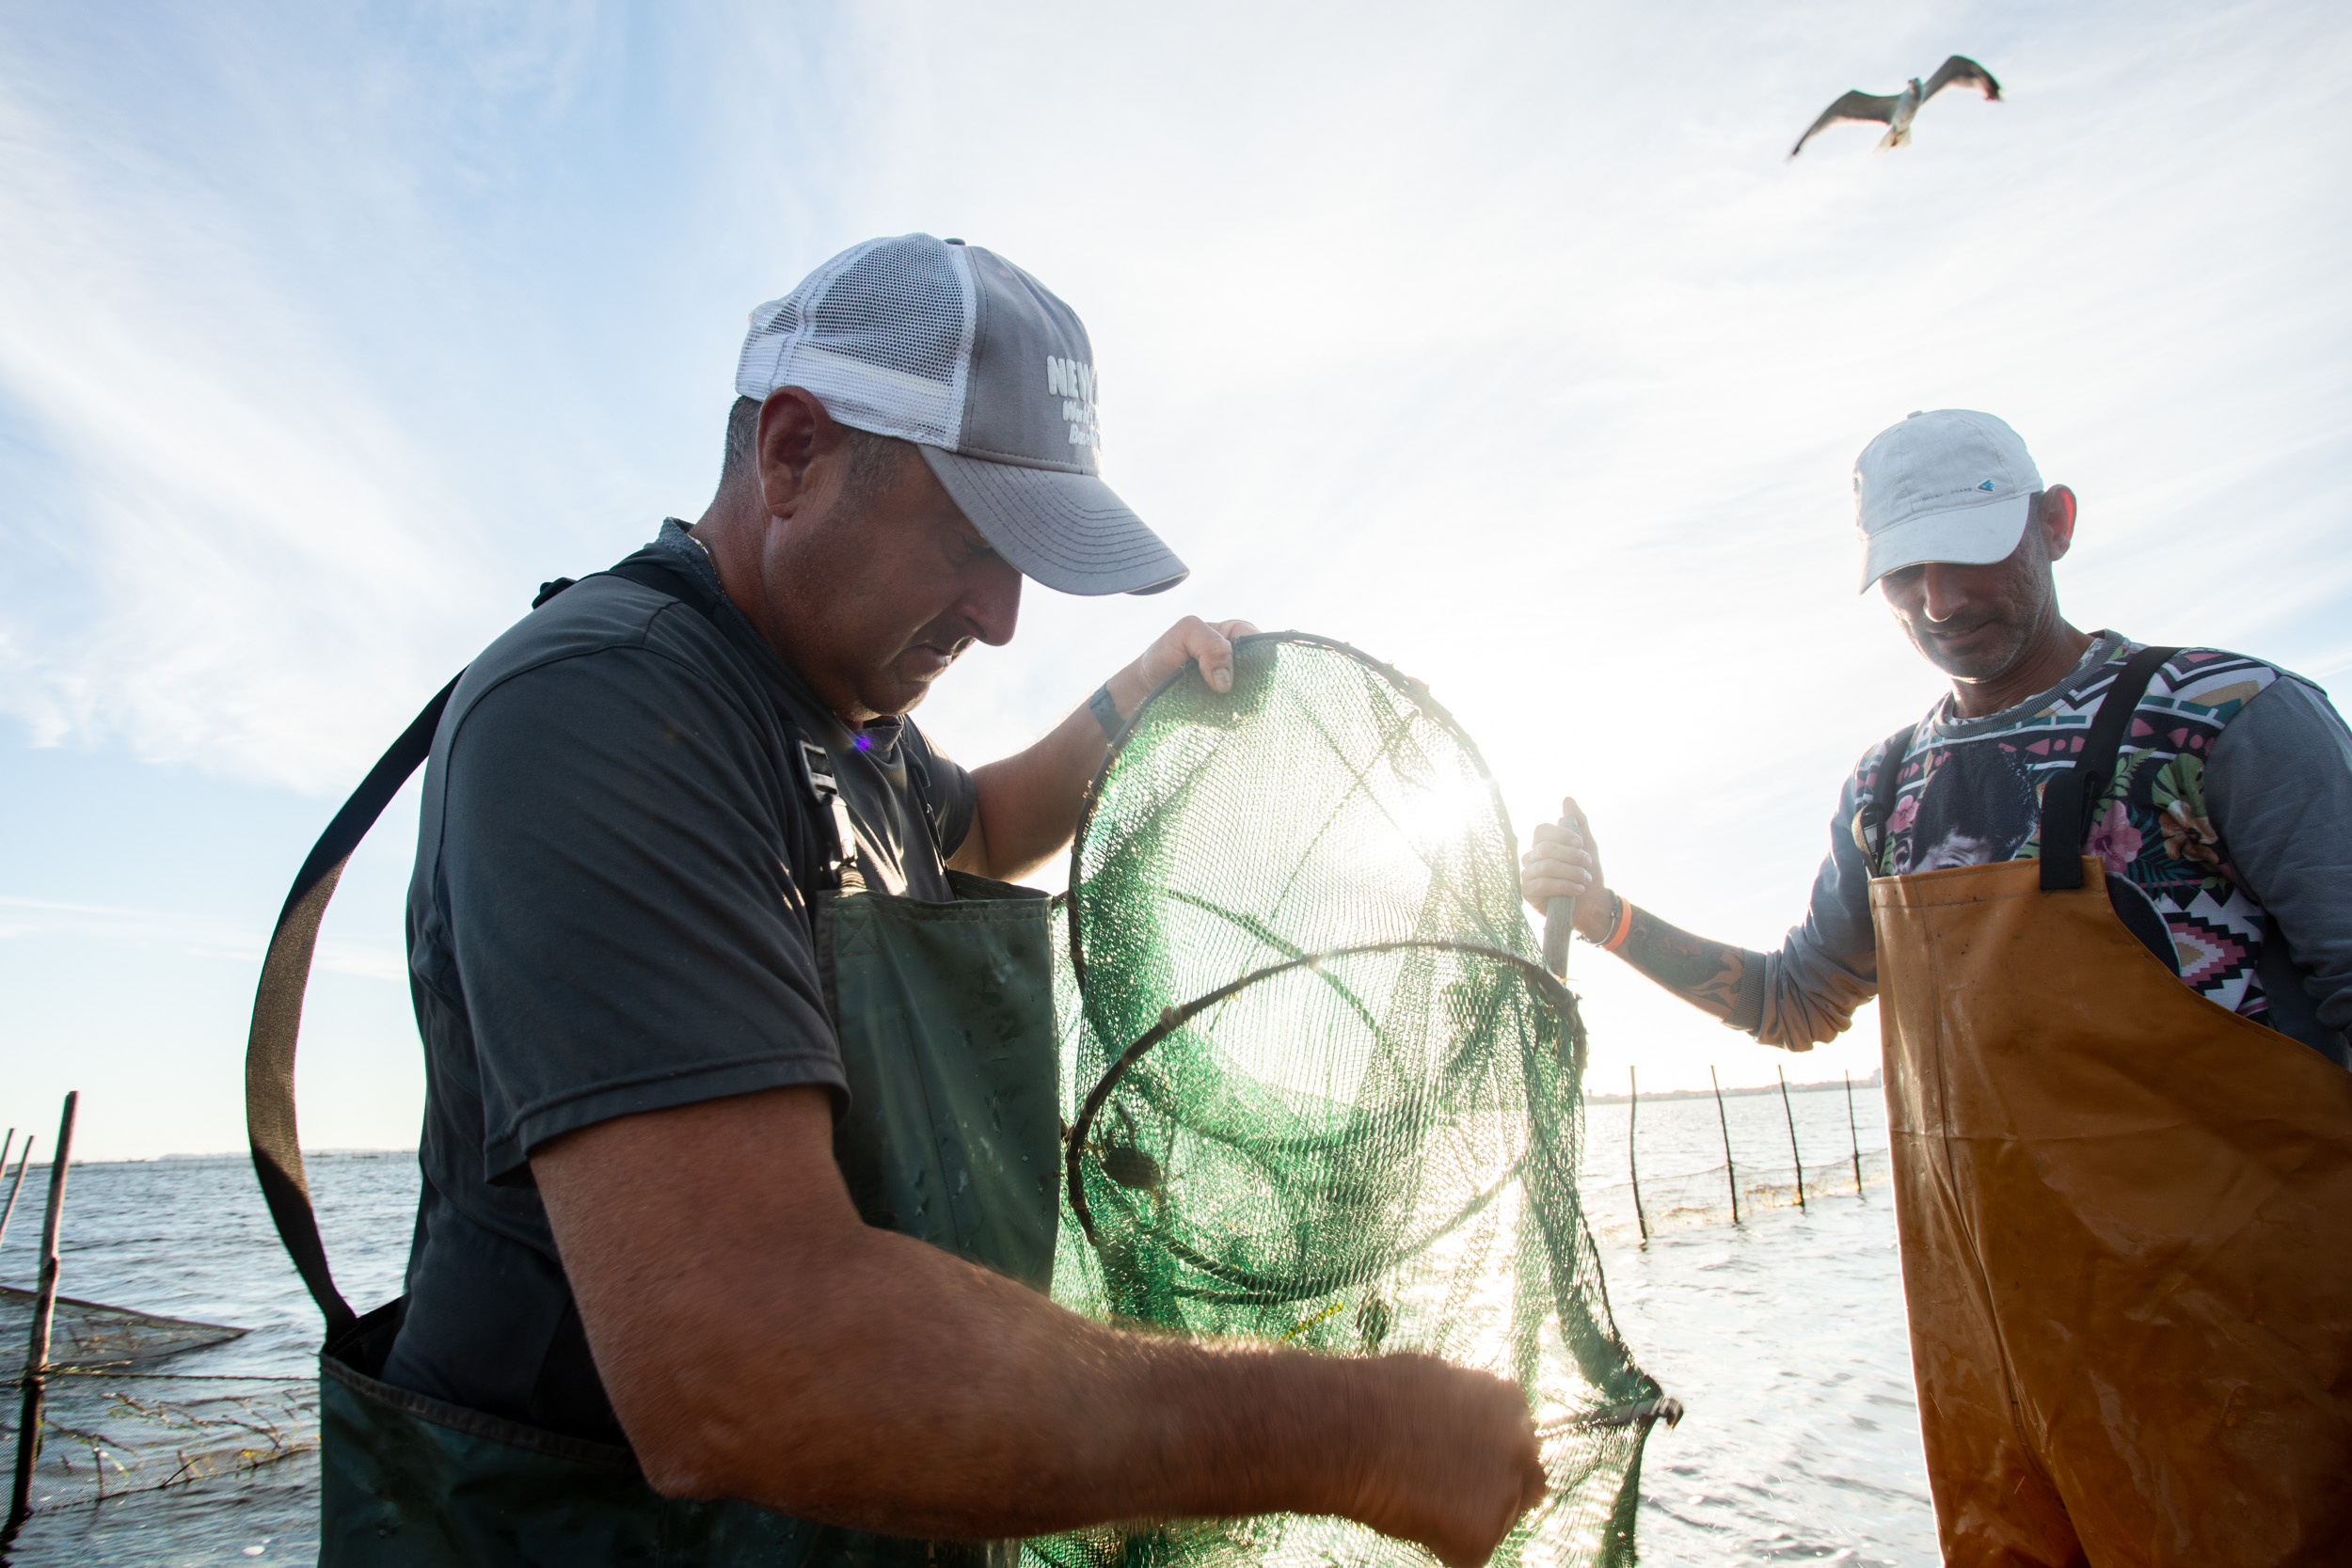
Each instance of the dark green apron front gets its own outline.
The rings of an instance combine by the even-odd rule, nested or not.
[[[322,1369],[322,1568],[420,1568],[426,1564],[633,1564],[857,1568],[903,1564],[1011,1564],[1019,1543],[936,1543],[889,1537],[792,1518],[744,1502],[665,1500],[644,1481],[628,1449],[551,1433],[437,1401],[376,1381],[398,1325],[400,1302],[356,1318],[328,1275],[294,1139],[292,1072],[300,1003],[319,918],[351,848],[429,747],[446,689],[343,808],[295,882],[265,962],[247,1056],[248,1119],[258,1172],[282,1238],[329,1321]],[[835,1157],[862,1217],[1043,1291],[1049,1288],[1057,1229],[1060,1133],[1047,896],[1033,891],[950,871],[955,901],[933,904],[863,888],[822,752],[808,745],[805,779],[843,832],[837,889],[813,893],[818,955],[850,1085],[849,1108],[835,1126]],[[781,1416],[777,1441],[790,1442],[789,1415]]]
[[[819,903],[818,946],[850,1082],[850,1107],[835,1135],[836,1160],[867,1224],[924,1240],[1044,1292],[1050,1288],[1058,1215],[1060,1125],[1048,898],[1032,891],[950,870],[957,901],[942,905],[867,892],[825,896]]]

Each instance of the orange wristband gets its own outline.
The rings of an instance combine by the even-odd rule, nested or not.
[[[1613,895],[1617,900],[1616,917],[1611,934],[1599,945],[1602,951],[1614,953],[1624,943],[1629,932],[1633,910],[1633,906],[1620,895]]]

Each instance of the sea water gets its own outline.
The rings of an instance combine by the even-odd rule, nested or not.
[[[1931,1564],[1937,1561],[1904,1325],[1879,1090],[1857,1085],[1852,1123],[1838,1090],[1791,1096],[1809,1207],[1797,1210],[1787,1112],[1777,1095],[1709,1101],[1642,1101],[1634,1148],[1654,1239],[1620,1245],[1630,1209],[1625,1104],[1594,1103],[1586,1123],[1586,1183],[1615,1319],[1639,1360],[1687,1410],[1679,1427],[1653,1431],[1642,1473],[1641,1559],[1650,1564],[1780,1563]],[[253,1330],[232,1343],[174,1358],[166,1370],[210,1378],[277,1378],[297,1391],[313,1370],[319,1318],[272,1232],[248,1161],[243,1157],[78,1165],[72,1171],[61,1256],[61,1291],[85,1299]],[[6,1558],[15,1565],[105,1562],[130,1568],[313,1561],[316,1454],[307,1449],[243,1474],[40,1510]],[[330,1257],[346,1297],[362,1311],[398,1291],[418,1185],[411,1153],[314,1155],[309,1170]],[[31,1283],[41,1172],[36,1165],[0,1258],[0,1283]],[[1726,1122],[1743,1196],[1743,1224],[1731,1226],[1723,1146]],[[1857,1141],[1867,1181],[1857,1193],[1850,1176]],[[1819,1192],[1842,1163],[1845,1192]]]

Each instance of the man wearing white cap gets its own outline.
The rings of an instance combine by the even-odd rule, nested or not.
[[[428,1066],[422,1192],[404,1298],[359,1318],[328,1280],[292,1147],[292,1087],[257,1073],[256,1150],[275,1214],[330,1324],[322,1377],[325,1563],[1011,1564],[1021,1537],[1119,1521],[1282,1512],[1343,1515],[1478,1564],[1545,1488],[1526,1401],[1505,1381],[1413,1354],[1334,1360],[1276,1346],[1209,1349],[1086,1323],[1049,1301],[1061,1153],[1048,899],[1010,884],[1067,843],[1109,740],[1156,684],[1193,659],[1223,689],[1242,622],[1181,621],[1027,752],[967,773],[905,717],[966,649],[1011,639],[1025,577],[1071,594],[1152,594],[1186,570],[1099,476],[1098,378],[1085,328],[1062,300],[995,254],[913,234],[854,246],[752,316],[715,499],[608,573],[550,587],[420,721],[432,736],[408,914],[412,988]]]
[[[1916,413],[1871,440],[1853,469],[1865,591],[1877,584],[1916,649],[1951,678],[1949,695],[1863,757],[1842,789],[1807,918],[1770,955],[1700,938],[1668,925],[1609,890],[1583,815],[1536,830],[1521,879],[1531,902],[1573,897],[1577,930],[1684,998],[1766,1043],[1802,1051],[1843,1032],[1859,1004],[1879,994],[1903,1266],[1928,1459],[1947,1561],[2058,1565],[2089,1561],[2319,1562],[2352,1539],[2352,736],[2316,686],[2263,661],[2208,648],[2147,648],[2115,632],[2081,633],[2060,616],[2052,568],[2074,537],[2075,496],[2042,481],[2020,437],[1988,413]]]

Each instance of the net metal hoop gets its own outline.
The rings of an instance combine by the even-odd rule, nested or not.
[[[1102,1244],[1084,1189],[1082,1163],[1091,1124],[1130,1069],[1153,1048],[1199,1014],[1224,1002],[1253,984],[1303,969],[1319,970],[1324,962],[1357,956],[1416,950],[1453,952],[1499,963],[1518,971],[1561,1021],[1565,1039],[1580,1056],[1584,1047],[1584,1032],[1574,996],[1540,965],[1502,949],[1482,944],[1433,940],[1410,939],[1346,946],[1307,955],[1260,968],[1178,1006],[1165,1008],[1157,1024],[1129,1044],[1110,1065],[1084,1101],[1068,1133],[1065,1159],[1067,1191],[1073,1213],[1090,1243]]]

